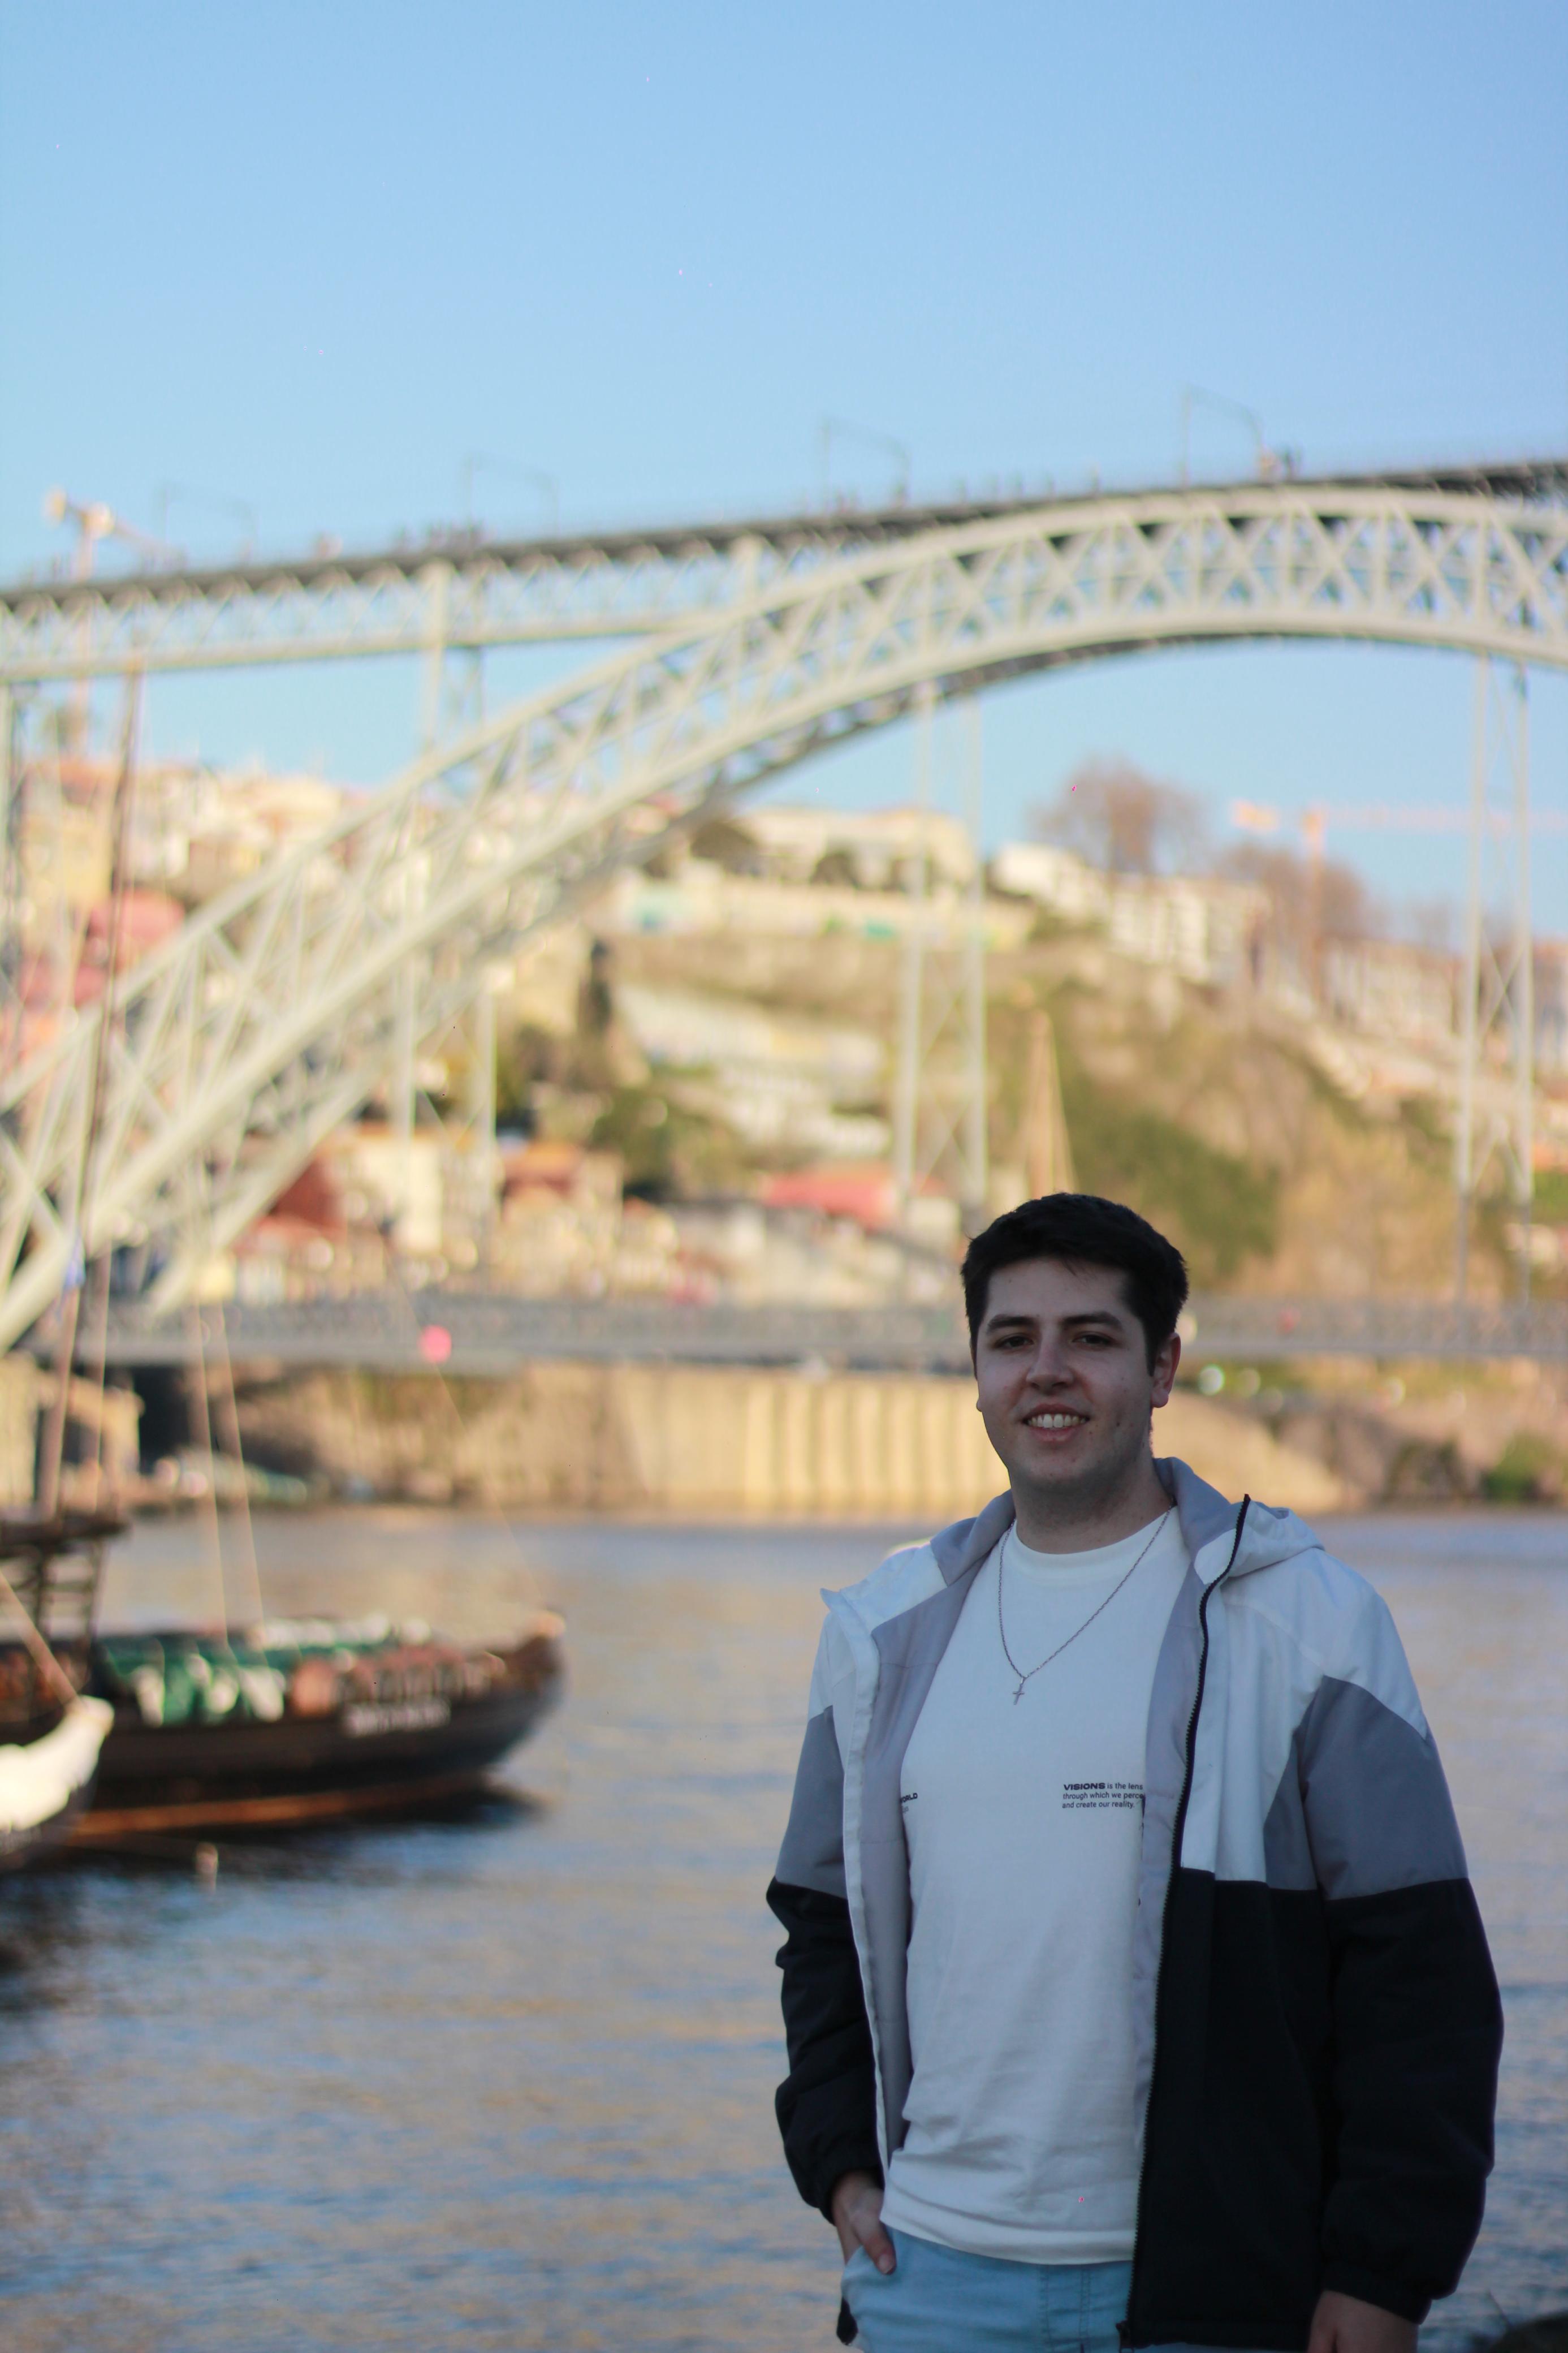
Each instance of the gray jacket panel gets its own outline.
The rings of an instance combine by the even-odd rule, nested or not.
[[[1351,1682],[1325,1677],[1305,1712],[1293,1745],[1314,1879],[1331,1901],[1376,1894],[1433,1882],[1464,1880],[1468,1874],[1462,1841],[1432,1735],[1411,1725],[1378,1697]],[[1376,1806],[1358,1802],[1358,1792],[1377,1789]]]
[[[979,1566],[978,1560],[931,1597],[875,1630],[881,1668],[864,1756],[860,1842],[862,1884],[867,1915],[879,1924],[879,1937],[870,1960],[879,2021],[884,2132],[889,2152],[901,2145],[907,2127],[903,2111],[913,2073],[908,2020],[906,1958],[911,1915],[909,1854],[900,1790],[902,1759]]]
[[[808,1719],[796,1776],[790,1814],[778,1859],[777,1876],[788,1883],[841,1898],[846,1894],[843,1837],[843,1769],[832,1708],[826,1704]]]

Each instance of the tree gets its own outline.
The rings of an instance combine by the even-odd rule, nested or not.
[[[1230,878],[1258,885],[1269,900],[1275,937],[1304,971],[1314,968],[1318,944],[1328,939],[1360,939],[1379,936],[1385,928],[1381,913],[1359,873],[1341,861],[1325,860],[1317,864],[1291,849],[1246,840],[1227,848],[1217,862],[1217,871]]]
[[[859,873],[851,851],[842,847],[837,847],[825,851],[817,860],[810,878],[814,885],[853,888],[859,887]]]
[[[758,839],[748,828],[729,816],[721,814],[706,820],[694,830],[690,842],[691,856],[698,860],[717,864],[726,872],[735,875],[759,875],[764,871],[765,860]]]
[[[1194,863],[1201,849],[1205,828],[1201,799],[1182,787],[1150,777],[1126,759],[1091,759],[1079,765],[1053,801],[1032,813],[1032,828],[1037,837],[1071,849],[1102,871],[1123,874],[1154,874]]]

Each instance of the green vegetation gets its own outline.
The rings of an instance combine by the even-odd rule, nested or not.
[[[1455,1440],[1432,1440],[1413,1437],[1399,1447],[1387,1471],[1383,1499],[1389,1503],[1426,1503],[1461,1500],[1468,1491],[1468,1481],[1464,1462]]]
[[[1401,1124],[1413,1162],[1421,1167],[1447,1172],[1454,1155],[1452,1134],[1444,1107],[1428,1096],[1414,1095],[1405,1098],[1399,1106]]]
[[[1561,1454],[1543,1436],[1532,1431],[1520,1431],[1510,1439],[1496,1464],[1481,1475],[1481,1493],[1489,1501],[1507,1504],[1531,1504],[1555,1500],[1562,1493],[1563,1463]]]
[[[563,1056],[558,1041],[538,1025],[523,1024],[497,1050],[495,1075],[495,1100],[498,1118],[504,1124],[529,1116],[533,1109],[533,1089],[539,1082],[551,1082],[557,1079]]]
[[[740,1141],[725,1124],[679,1103],[653,1084],[616,1086],[587,1139],[594,1148],[616,1151],[624,1158],[626,1188],[653,1200],[741,1189],[747,1178],[748,1164]]]
[[[1534,1179],[1533,1218],[1544,1225],[1568,1225],[1568,1169],[1552,1169],[1540,1172]]]
[[[1369,1124],[1364,1109],[1331,1079],[1312,1055],[1302,1049],[1280,1040],[1275,1048],[1281,1059],[1293,1064],[1302,1073],[1313,1101],[1345,1132],[1356,1136],[1366,1133]]]
[[[1271,1255],[1279,1240],[1279,1175],[1211,1146],[1190,1131],[1156,1112],[1130,1104],[1097,1088],[1080,1071],[1063,1072],[1063,1102],[1079,1182],[1086,1188],[1124,1200],[1162,1227],[1184,1252],[1195,1284],[1224,1282],[1235,1275],[1249,1257]]]

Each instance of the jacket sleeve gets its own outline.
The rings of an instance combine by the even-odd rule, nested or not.
[[[833,2188],[845,2172],[861,2168],[881,2176],[876,2121],[875,2071],[869,2026],[846,1891],[842,1831],[843,1772],[831,1706],[826,1693],[825,1630],[788,1824],[767,1901],[787,1933],[779,1955],[789,2071],[774,2099],[785,2155],[802,2197],[827,2216]]]
[[[1502,2021],[1498,1989],[1444,1774],[1387,1609],[1368,1588],[1352,1659],[1321,1682],[1297,1734],[1298,1771],[1314,1872],[1323,1895],[1330,1951],[1333,2033],[1332,2097],[1338,2134],[1322,2225],[1323,2284],[1419,2322],[1433,2300],[1453,2292],[1479,2231],[1492,2155],[1492,2124]]]

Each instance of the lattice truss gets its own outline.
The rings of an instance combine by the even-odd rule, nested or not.
[[[781,594],[845,559],[930,537],[944,518],[896,510],[650,534],[416,552],[0,590],[0,677],[26,682],[140,669],[146,672],[657,633],[721,613],[754,593]],[[1445,622],[1514,616],[1532,639],[1552,605],[1561,628],[1568,474],[1547,468],[1526,497],[1346,484],[1159,492],[967,513],[960,528],[1046,539],[1053,560],[1127,620],[1140,602],[1175,636],[1184,613],[1203,635],[1222,634],[1225,603],[1241,631],[1262,611],[1287,607],[1298,627],[1315,610],[1324,635],[1353,617],[1404,618],[1419,639],[1439,638]],[[1472,649],[1519,652],[1489,637]]]
[[[663,543],[631,540],[558,548],[549,544],[237,569],[230,572],[14,589],[0,596],[0,675],[36,682],[138,668],[151,673],[373,655],[393,655],[658,633],[698,615],[719,613],[763,583],[777,586],[840,553],[847,535],[825,522],[820,530],[772,536],[694,534]]]
[[[1330,512],[1300,491],[1261,491],[1214,500],[1193,493],[1089,506],[1006,517],[881,548],[606,660],[567,687],[538,695],[406,770],[367,806],[207,906],[118,986],[107,1048],[99,1146],[83,1167],[99,1010],[81,1011],[49,1048],[0,1082],[0,1346],[11,1344],[51,1302],[77,1255],[145,1239],[161,1268],[153,1298],[165,1306],[190,1296],[207,1261],[262,1212],[329,1132],[383,1084],[395,1055],[400,987],[412,966],[426,1029],[448,1021],[481,984],[486,963],[722,805],[836,740],[900,717],[925,684],[944,695],[1048,666],[1153,644],[1226,637],[1366,637],[1484,651],[1568,667],[1568,516],[1503,511],[1492,501],[1347,492]]]

